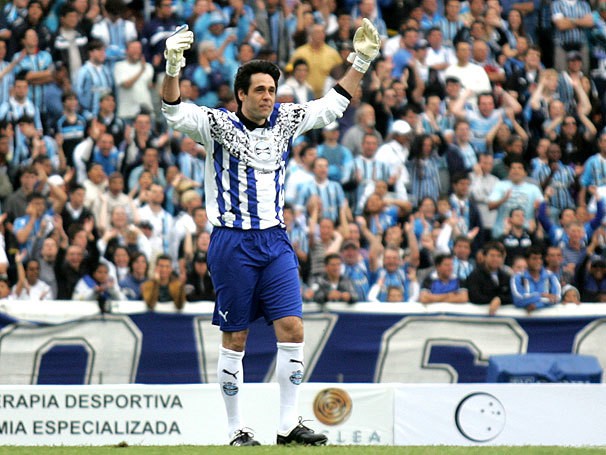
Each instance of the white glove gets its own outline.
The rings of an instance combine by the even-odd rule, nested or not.
[[[356,52],[350,53],[347,60],[353,64],[353,68],[358,72],[365,73],[368,69],[372,61],[376,58],[379,53],[381,44],[381,40],[377,30],[369,19],[364,18],[361,26],[356,31],[353,40],[353,45]]]
[[[166,75],[173,77],[178,77],[180,72],[181,68],[185,66],[185,59],[183,56],[183,52],[191,47],[194,40],[194,36],[192,32],[188,30],[188,25],[182,25],[176,29],[175,33],[166,39],[166,48],[164,52],[164,56],[166,60]]]

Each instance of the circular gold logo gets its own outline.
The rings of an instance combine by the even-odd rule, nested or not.
[[[313,407],[316,418],[324,424],[332,426],[340,424],[348,419],[352,410],[352,400],[350,396],[345,390],[338,388],[328,388],[319,392],[315,398]]]

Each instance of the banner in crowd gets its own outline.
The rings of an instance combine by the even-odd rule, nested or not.
[[[546,353],[577,353],[597,356],[603,369],[606,365],[606,318],[599,315],[586,315],[547,317],[508,316],[494,318],[476,314],[426,313],[399,311],[382,312],[338,308],[330,311],[305,312],[306,382],[379,383],[470,383],[485,382],[489,356],[501,354]],[[167,313],[142,311],[130,314],[89,315],[58,323],[43,322],[0,314],[0,384],[165,384],[210,383],[216,381],[216,364],[221,332],[210,323],[210,313]],[[251,328],[244,364],[247,382],[269,382],[273,380],[276,348],[272,327],[259,320]]]

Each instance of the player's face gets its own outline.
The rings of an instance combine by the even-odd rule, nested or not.
[[[275,102],[276,91],[275,82],[269,74],[259,73],[251,75],[251,83],[248,92],[239,91],[238,95],[242,103],[242,112],[247,118],[256,123],[260,124],[264,123],[271,113]]]

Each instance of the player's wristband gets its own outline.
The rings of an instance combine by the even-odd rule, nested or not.
[[[366,73],[372,62],[373,61],[366,58],[360,54],[353,52],[349,54],[347,59],[352,65],[353,69],[361,73]]]

